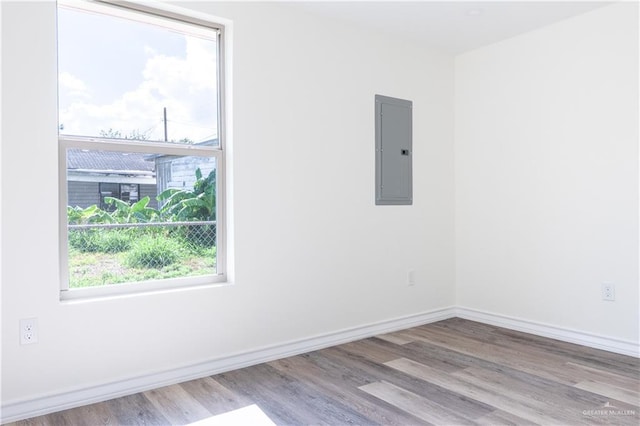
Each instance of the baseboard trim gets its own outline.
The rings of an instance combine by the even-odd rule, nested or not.
[[[546,324],[503,315],[461,307],[455,307],[456,316],[461,318],[532,334],[603,350],[611,352],[638,358],[640,357],[640,347],[638,343],[579,331],[550,325]]]
[[[304,353],[369,337],[456,317],[577,344],[635,357],[640,357],[640,349],[638,343],[591,334],[527,320],[461,307],[449,307],[360,326],[240,353],[199,363],[93,386],[66,391],[20,401],[11,401],[4,403],[0,409],[0,423],[4,424],[124,396],[190,380],[196,379]]]
[[[455,317],[457,312],[453,306],[417,314],[369,324],[253,350],[203,362],[90,387],[86,387],[19,401],[11,401],[4,403],[0,409],[0,423],[3,424],[103,401],[186,381],[209,376],[274,360],[288,357],[377,335],[400,330]]]

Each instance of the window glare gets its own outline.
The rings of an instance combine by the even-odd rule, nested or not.
[[[81,136],[190,143],[197,143],[218,138],[217,83],[217,43],[215,30],[211,30],[211,40],[170,29],[112,16],[91,13],[74,9],[58,8],[59,126],[60,134]]]

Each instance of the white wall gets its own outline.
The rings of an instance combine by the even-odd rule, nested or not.
[[[623,3],[603,8],[457,57],[455,64],[455,102],[456,278],[457,302],[459,306],[638,343],[638,48],[638,12],[636,3]],[[616,302],[604,302],[601,297],[602,281],[615,282]]]
[[[233,164],[234,282],[231,286],[61,304],[58,292],[58,227],[55,10],[55,3],[2,2],[2,348],[2,403],[10,403],[188,365],[262,347],[451,306],[454,302],[453,205],[453,59],[371,32],[362,31],[306,15],[284,5],[264,4],[220,5],[193,3],[191,7],[233,20]],[[374,207],[374,94],[412,99],[414,107],[414,206]],[[39,323],[39,344],[19,346],[18,320],[37,316]],[[416,270],[417,286],[407,288],[405,275],[410,267]]]
[[[2,401],[8,404],[186,366],[252,350],[455,305],[633,342],[638,340],[638,54],[637,5],[628,3],[611,6],[458,57],[453,59],[398,40],[308,15],[282,4],[179,4],[232,20],[233,114],[233,285],[75,303],[60,303],[58,289],[55,3],[2,3],[2,143],[1,147],[2,231]],[[414,206],[374,207],[373,96],[377,93],[414,101]],[[31,317],[39,319],[40,343],[18,346],[18,319]],[[600,281],[615,282],[617,302],[601,301]],[[406,287],[406,271],[416,269],[417,286]],[[454,177],[454,98],[455,102],[455,182]]]

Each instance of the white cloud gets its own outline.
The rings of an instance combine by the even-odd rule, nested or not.
[[[65,93],[72,98],[86,98],[90,97],[89,91],[86,85],[82,80],[67,72],[63,72],[59,74],[59,83],[61,91]]]
[[[168,127],[168,138],[178,140],[186,137],[198,142],[217,133],[215,126],[216,102],[216,63],[215,42],[187,37],[185,58],[162,55],[149,46],[145,48],[147,59],[142,74],[143,80],[137,88],[123,93],[112,102],[107,104],[97,104],[92,100],[90,88],[81,80],[65,72],[60,73],[60,122],[64,124],[66,134],[98,136],[100,130],[112,129],[121,131],[124,135],[136,130],[141,132],[151,130],[151,138],[159,140],[163,140],[163,108],[167,107]],[[88,84],[111,84],[110,90],[118,90],[114,83],[108,83],[108,74],[98,75],[98,79]]]

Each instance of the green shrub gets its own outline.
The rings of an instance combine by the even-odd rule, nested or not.
[[[200,257],[203,257],[207,259],[215,259],[217,252],[217,246],[210,247],[212,246],[206,247],[194,245],[187,241],[185,241],[185,246],[188,250],[189,254]]]
[[[118,231],[111,230],[103,234],[103,238],[102,243],[104,246],[102,252],[109,253],[116,253],[125,251],[130,249],[132,245],[132,238],[130,232],[132,230],[116,230]]]
[[[98,252],[98,242],[97,230],[91,230],[69,230],[68,240],[71,247],[76,249],[81,252]]]
[[[132,241],[132,237],[128,230],[87,229],[89,230],[69,230],[69,244],[74,248],[82,252],[86,252],[91,253],[95,252],[110,253],[116,253],[128,250],[131,246]]]
[[[202,225],[180,226],[175,227],[169,232],[172,236],[179,239],[194,253],[199,253],[203,250],[206,250],[216,246],[216,224],[211,225]]]
[[[174,263],[180,258],[183,248],[178,242],[170,238],[166,238],[149,236],[144,236],[133,244],[132,248],[126,255],[126,262],[128,266],[136,268],[161,268]]]

